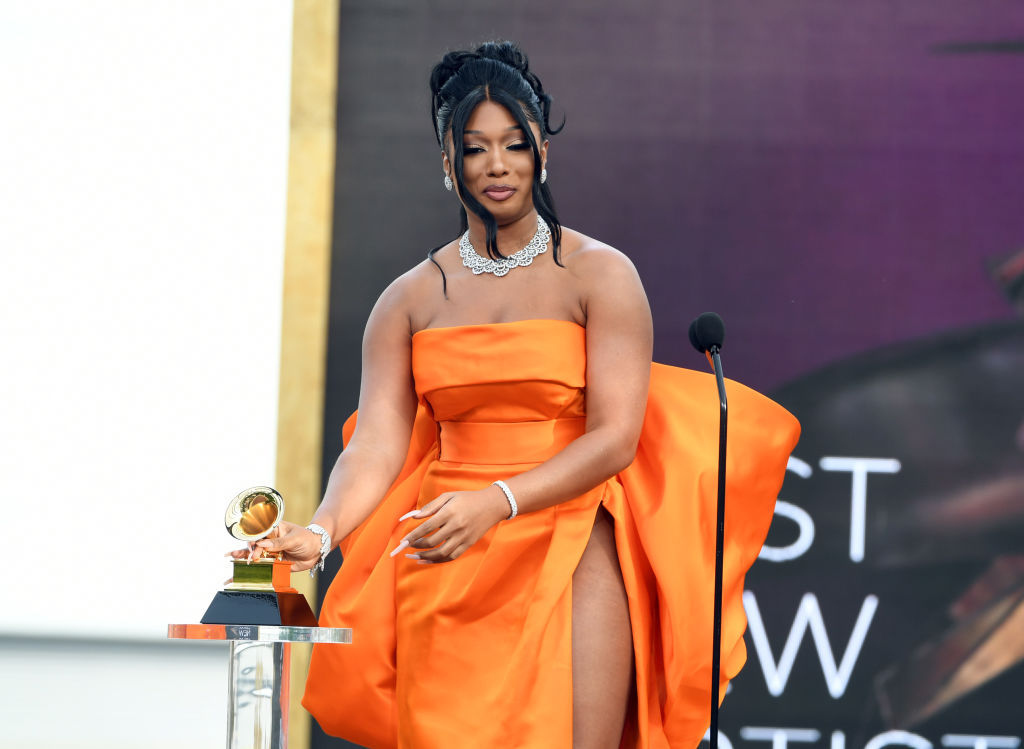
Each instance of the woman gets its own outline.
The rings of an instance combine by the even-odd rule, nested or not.
[[[519,48],[505,41],[447,55],[432,73],[433,119],[442,155],[443,181],[461,202],[464,233],[391,284],[376,303],[365,330],[358,422],[330,476],[323,502],[307,528],[282,523],[280,537],[257,544],[267,552],[283,551],[295,570],[311,569],[340,540],[345,561],[322,606],[321,624],[354,628],[352,646],[315,649],[304,703],[327,731],[371,747],[694,747],[706,729],[710,683],[710,581],[717,415],[711,378],[651,365],[652,323],[643,287],[631,262],[615,249],[559,224],[547,184],[550,99]],[[795,430],[790,416],[746,390],[730,396],[749,403],[753,429],[769,429],[770,459],[737,473],[745,528],[734,534],[727,555],[723,681],[742,664],[742,575],[758,552]],[[699,395],[707,417],[683,413]]]

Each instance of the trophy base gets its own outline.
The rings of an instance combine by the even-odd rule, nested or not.
[[[234,575],[224,590],[217,593],[201,620],[202,624],[238,624],[316,627],[318,622],[305,597],[290,586],[291,562],[271,559],[262,559],[251,564],[243,560],[234,560]]]
[[[217,593],[201,620],[202,624],[238,624],[317,627],[317,620],[304,596],[299,592],[223,590]]]

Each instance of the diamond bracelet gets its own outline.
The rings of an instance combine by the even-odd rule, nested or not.
[[[319,535],[321,539],[320,557],[319,562],[312,567],[309,571],[311,577],[313,577],[316,570],[323,571],[326,557],[331,549],[331,536],[323,527],[315,523],[311,523],[305,527],[312,532]]]
[[[498,480],[493,482],[493,485],[497,486],[504,494],[511,508],[511,514],[505,519],[510,520],[516,517],[518,513],[518,506],[513,493],[504,481]]]

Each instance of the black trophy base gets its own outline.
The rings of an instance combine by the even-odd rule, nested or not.
[[[318,623],[305,597],[299,592],[223,590],[217,593],[201,620],[202,624],[248,624],[257,625],[317,627]]]

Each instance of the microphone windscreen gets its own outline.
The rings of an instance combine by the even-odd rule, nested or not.
[[[689,329],[689,338],[691,343],[700,353],[704,353],[704,350],[698,337],[697,330],[697,321],[696,319],[691,322]]]
[[[691,324],[689,331],[690,341],[699,352],[704,353],[713,347],[721,348],[724,342],[724,323],[721,317],[713,312],[705,312],[698,316]]]

